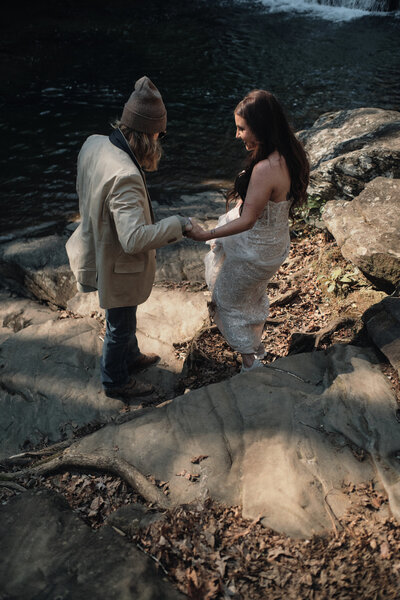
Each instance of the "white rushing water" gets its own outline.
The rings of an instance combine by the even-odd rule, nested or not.
[[[262,0],[263,3],[270,12],[287,12],[305,14],[337,22],[348,21],[370,15],[372,15],[384,17],[391,13],[379,12],[375,10],[380,4],[375,0],[341,0],[341,5],[339,6],[318,3],[318,0]]]

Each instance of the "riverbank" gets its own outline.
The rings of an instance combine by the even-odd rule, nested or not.
[[[95,294],[79,294],[66,260],[65,243],[76,223],[56,233],[30,230],[20,239],[12,236],[0,246],[0,266],[5,287],[0,293],[1,379],[0,493],[2,515],[0,536],[10,550],[0,568],[0,583],[18,598],[23,584],[27,600],[38,590],[50,596],[55,582],[63,589],[85,589],[85,597],[141,597],[141,588],[155,597],[204,599],[277,598],[385,597],[396,599],[398,578],[399,516],[400,325],[398,215],[400,188],[398,165],[400,113],[367,108],[323,115],[303,136],[310,155],[312,194],[291,223],[291,253],[268,286],[271,308],[262,339],[267,349],[263,367],[241,375],[238,355],[229,348],[208,317],[203,262],[206,246],[186,240],[159,250],[154,293],[138,310],[138,339],[143,352],[156,351],[163,360],[140,376],[160,387],[160,393],[127,404],[104,396],[99,379],[99,359],[105,319]],[[181,195],[182,212],[212,228],[224,208],[221,193]],[[158,217],[168,216],[175,208],[156,204]]]
[[[192,599],[247,598],[258,600],[286,597],[296,599],[373,597],[377,594],[396,599],[398,590],[398,572],[395,557],[400,549],[400,529],[388,512],[387,496],[376,483],[344,486],[342,491],[352,500],[352,509],[339,520],[332,518],[333,530],[327,535],[298,540],[265,528],[259,521],[242,518],[241,507],[227,507],[209,500],[161,513],[117,476],[72,468],[59,474],[19,479],[19,484],[32,490],[53,490],[64,497],[70,505],[91,528],[97,530],[110,521],[133,545],[139,545],[156,563],[160,576],[166,574],[178,589]],[[267,351],[265,365],[272,365],[280,357],[313,347],[327,351],[334,344],[353,344],[363,347],[371,344],[361,318],[369,306],[379,301],[386,295],[374,289],[360,272],[354,273],[349,283],[342,283],[329,292],[332,275],[338,269],[350,274],[349,264],[342,257],[335,243],[325,232],[303,224],[293,237],[291,255],[270,285],[271,313],[263,335]],[[190,341],[175,345],[176,359],[186,362],[187,370],[176,391],[181,393],[233,377],[240,369],[239,359],[215,329],[206,328]],[[379,367],[396,395],[400,408],[400,386],[398,372],[380,355]],[[116,510],[135,505],[135,526],[130,518],[112,520]],[[7,503],[18,491],[0,487],[0,499]],[[76,432],[77,438],[87,435],[92,429],[86,428]],[[167,491],[169,483],[161,481],[156,484]],[[140,411],[145,408],[139,404],[130,409]],[[365,456],[360,454],[358,460],[365,460]],[[124,523],[130,523],[128,532]]]

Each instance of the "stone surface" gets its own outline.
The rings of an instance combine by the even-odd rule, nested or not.
[[[185,598],[162,575],[153,562],[111,527],[105,526],[95,532],[81,520],[69,507],[64,499],[52,492],[46,491],[29,491],[12,498],[6,505],[0,506],[0,537],[1,541],[0,564],[0,597],[9,600],[53,600],[57,599],[90,600],[177,600]]]
[[[159,512],[150,510],[144,505],[134,503],[122,506],[108,516],[106,523],[117,528],[127,534],[132,536],[137,533],[138,530],[147,528],[152,523],[165,519],[165,515]]]
[[[236,376],[223,382],[195,390],[124,424],[111,424],[83,439],[69,449],[68,453],[97,454],[100,458],[111,453],[133,464],[144,473],[169,483],[171,503],[175,505],[210,496],[225,503],[242,505],[244,517],[255,518],[262,515],[264,525],[292,536],[307,537],[315,533],[321,533],[332,527],[330,509],[338,518],[348,506],[348,497],[341,491],[343,484],[365,482],[374,479],[387,490],[393,515],[400,519],[400,464],[397,458],[400,451],[400,426],[395,417],[397,404],[387,381],[374,363],[375,359],[373,352],[349,346],[337,345],[325,352],[316,352],[279,359],[271,366]],[[206,457],[197,465],[192,464],[192,459],[201,455]],[[192,482],[186,477],[187,473],[198,476]]]
[[[400,297],[387,297],[369,310],[365,316],[365,321],[369,335],[380,350],[388,359],[394,368],[395,367],[400,375]]]
[[[59,318],[59,314],[42,305],[26,299],[14,298],[4,291],[0,296],[0,339],[3,343],[0,356],[0,458],[19,451],[27,444],[36,445],[46,439],[55,442],[79,428],[90,424],[108,421],[125,406],[119,401],[106,398],[102,390],[99,365],[103,335],[102,324],[94,318]],[[155,287],[147,302],[139,307],[137,335],[141,351],[145,353],[154,352],[161,356],[161,361],[154,367],[137,375],[138,379],[152,383],[155,387],[157,395],[162,398],[173,397],[184,363],[175,355],[173,343],[189,341],[203,325],[208,317],[206,300],[202,292],[197,293]],[[79,294],[91,297],[93,309],[97,302],[97,294]]]
[[[140,350],[144,353],[155,353],[161,357],[160,364],[140,376],[144,380],[150,382],[169,396],[173,393],[178,380],[178,376],[182,373],[183,361],[175,355],[173,344],[189,341],[208,320],[207,301],[203,292],[193,292],[177,289],[161,287],[154,287],[148,300],[139,306],[137,312],[137,336]],[[86,294],[78,293],[67,303],[67,308],[75,314],[83,316],[95,313],[104,316],[104,311],[99,308],[97,292]]]
[[[70,269],[65,248],[66,241],[78,224],[72,222],[62,235],[54,234],[41,237],[14,239],[0,244],[0,272],[3,282],[20,295],[43,301],[65,309],[77,292],[75,279]],[[209,248],[203,243],[198,243],[188,239],[157,249],[157,266],[155,282],[183,282],[204,282],[204,257]],[[221,202],[213,202],[209,201],[202,206],[194,201],[190,202],[186,200],[181,214],[195,215],[199,221],[208,222],[211,227],[216,221],[208,218],[217,218],[224,210]],[[74,301],[73,311],[89,313],[88,299]],[[166,207],[160,211],[160,218],[177,212]],[[95,301],[90,310],[97,310]],[[80,303],[80,308],[75,306]]]
[[[69,267],[65,246],[66,238],[57,234],[53,234],[42,238],[22,239],[0,245],[0,272],[3,278],[18,292],[22,295],[28,296],[65,308],[68,300],[76,293],[76,287],[75,280]]]
[[[309,193],[319,195],[325,200],[338,199],[352,199],[362,191],[366,183],[379,176],[400,178],[400,112],[373,108],[360,108],[353,110],[345,110],[323,114],[310,128],[299,133],[300,139],[304,142],[310,158],[311,170]]]
[[[9,292],[0,290],[0,343],[3,343],[6,339],[10,337],[15,333],[31,325],[37,325],[47,321],[55,321],[59,319],[59,314],[46,306],[25,298],[20,298]]]
[[[164,281],[175,282],[189,281],[190,282],[204,282],[204,258],[210,247],[204,243],[200,243],[186,238],[185,240],[169,246],[165,246],[157,250],[157,266],[155,282],[159,283]]]
[[[26,446],[36,445],[44,441],[55,442],[71,435],[76,430],[89,424],[104,423],[119,413],[123,406],[122,402],[106,397],[102,390],[99,374],[99,359],[101,347],[100,325],[95,319],[65,319],[28,326],[8,338],[2,345],[0,357],[0,458],[19,452]]]
[[[388,291],[392,291],[400,280],[400,179],[390,179],[379,177],[368,183],[360,195],[351,202],[338,200],[328,202],[323,213],[323,219],[327,227],[335,238],[344,257],[359,267],[364,273],[368,277]]]
[[[179,197],[175,205],[160,205],[156,203],[155,210],[156,219],[161,219],[176,214],[177,210],[183,216],[191,217],[203,222],[207,221],[218,220],[219,216],[225,212],[225,199],[222,193],[218,191],[206,191],[192,194],[184,194]]]

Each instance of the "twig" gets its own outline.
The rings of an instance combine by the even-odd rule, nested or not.
[[[291,290],[279,296],[270,302],[270,307],[278,306],[282,306],[289,303],[290,302],[299,295],[300,291],[300,290],[296,288],[297,289]]]
[[[162,564],[160,560],[155,556],[147,552],[146,551],[139,543],[136,543],[137,547],[145,554],[157,563],[163,571],[165,575],[168,575],[168,572]]]
[[[328,509],[328,514],[331,520],[335,534],[336,539],[337,538],[339,534],[336,524],[335,519],[343,530],[343,526],[339,518],[336,516],[327,499],[328,495],[334,490],[330,490],[324,497],[324,501]]]

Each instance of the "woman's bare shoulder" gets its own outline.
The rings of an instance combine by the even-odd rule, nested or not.
[[[257,177],[269,177],[278,175],[286,166],[286,162],[283,156],[282,156],[277,153],[274,153],[267,158],[260,161],[254,166],[253,173],[255,173]]]

